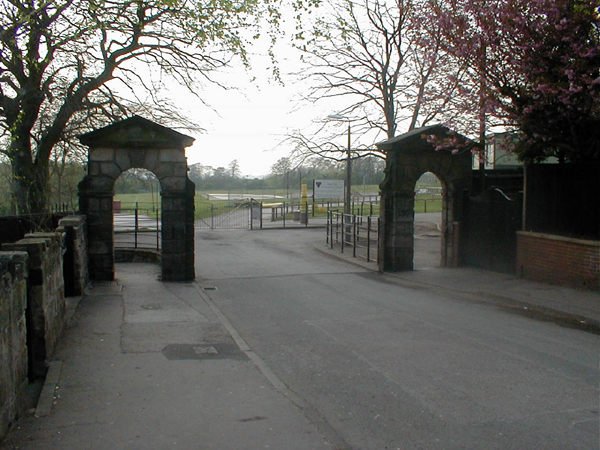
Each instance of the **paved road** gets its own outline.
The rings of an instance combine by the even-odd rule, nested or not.
[[[489,303],[403,282],[391,275],[380,275],[317,252],[313,246],[323,241],[323,230],[271,230],[262,232],[238,231],[199,231],[196,240],[196,268],[200,284],[209,290],[210,297],[272,373],[287,386],[289,396],[301,398],[306,416],[325,432],[336,434],[337,447],[357,449],[495,449],[593,449],[599,447],[598,391],[598,350],[600,346],[599,336],[510,313]]]

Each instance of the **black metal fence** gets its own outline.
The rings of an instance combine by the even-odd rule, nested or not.
[[[76,213],[77,209],[78,209],[77,206],[70,202],[68,203],[64,202],[62,203],[54,203],[51,207],[52,214],[53,213],[67,213],[72,214]]]
[[[137,202],[128,204],[128,203],[115,202],[113,210],[114,244],[115,248],[153,249],[160,250],[161,246],[161,229],[160,206],[154,203],[147,203]]]
[[[216,202],[206,206],[204,210],[198,211],[200,218],[196,220],[196,227],[208,229],[247,229],[256,230],[272,228],[298,228],[320,226],[324,227],[326,223],[327,212],[332,204],[327,202],[298,201],[273,198],[266,201],[261,201],[254,199]]]
[[[280,228],[289,228],[308,227],[312,217],[315,217],[315,207],[307,202],[281,201],[261,202],[253,201],[251,209],[250,229]]]
[[[327,226],[326,224],[327,235],[326,242],[332,249],[339,246],[341,253],[351,252],[353,257],[364,259],[368,262],[377,261],[380,223],[379,216],[348,214],[333,210],[327,212]]]

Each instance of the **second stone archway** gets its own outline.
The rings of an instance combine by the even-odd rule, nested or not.
[[[455,134],[441,124],[421,128],[377,144],[378,148],[386,153],[387,157],[385,178],[381,185],[381,219],[379,261],[379,268],[383,271],[391,271],[414,270],[414,219],[415,183],[424,172],[433,172],[441,180],[443,203],[441,231],[441,266],[455,266],[459,264],[460,224],[463,218],[463,198],[465,191],[470,189],[472,176],[470,142],[465,138]]]

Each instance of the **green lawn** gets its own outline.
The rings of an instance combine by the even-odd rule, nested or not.
[[[439,198],[433,198],[430,196],[426,196],[420,197],[418,194],[415,200],[415,213],[432,212],[442,212],[442,199],[438,197]]]
[[[115,194],[114,201],[121,201],[121,210],[133,210],[136,206],[141,210],[149,211],[160,210],[160,195],[148,193],[138,193],[134,194]],[[195,219],[199,219],[209,217],[216,211],[221,212],[226,208],[231,209],[232,202],[225,200],[207,200],[203,193],[197,192],[194,198],[195,208]]]
[[[153,204],[160,205],[160,194],[147,192],[148,193],[122,194],[115,194],[113,200],[121,202],[122,208],[134,208],[137,202],[139,208],[147,208]]]
[[[214,214],[219,214],[236,207],[238,203],[233,202],[226,200],[207,200],[205,192],[196,192],[195,199],[195,218],[198,219],[210,217]],[[160,195],[149,193],[139,193],[135,194],[115,194],[114,201],[120,201],[122,210],[135,208],[136,202],[139,208],[148,211],[160,210]],[[419,213],[426,212],[440,212],[442,209],[442,199],[438,197],[437,198],[427,194],[417,194],[415,198],[415,212]],[[355,202],[353,213],[360,215],[379,215],[379,203],[364,202]],[[285,192],[273,189],[267,190],[262,190],[252,191],[257,195],[279,195],[285,198]],[[326,215],[326,207],[317,205],[315,209],[315,215]],[[229,193],[242,194],[242,190],[232,191]],[[225,194],[228,192],[222,192],[212,191],[209,193],[220,193]],[[269,199],[264,201],[268,203]],[[339,209],[343,209],[342,205]]]

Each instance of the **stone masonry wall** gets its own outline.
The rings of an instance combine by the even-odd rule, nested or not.
[[[26,326],[27,284],[28,273],[27,268],[28,253],[24,252],[0,252],[0,440],[6,434],[10,425],[20,413],[21,400],[28,382],[27,375],[28,362]]]
[[[69,216],[60,220],[57,232],[26,234],[24,238],[16,242],[2,244],[0,254],[0,440],[4,437],[10,426],[22,412],[26,403],[25,391],[30,380],[44,376],[46,372],[46,361],[53,353],[64,326],[66,317],[65,295],[76,296],[82,295],[88,281],[86,222],[85,216]]]
[[[28,253],[28,270],[29,274],[27,290],[27,322],[29,338],[28,344],[29,358],[29,379],[44,377],[46,372],[46,360],[53,352],[64,325],[65,317],[65,306],[63,270],[64,233],[33,233],[14,243],[2,245],[2,250],[15,251],[23,251]]]
[[[82,215],[74,215],[68,216],[60,220],[57,232],[63,232],[65,235],[65,252],[63,265],[65,284],[65,296],[82,296],[88,281],[88,264],[86,232],[86,218]]]

